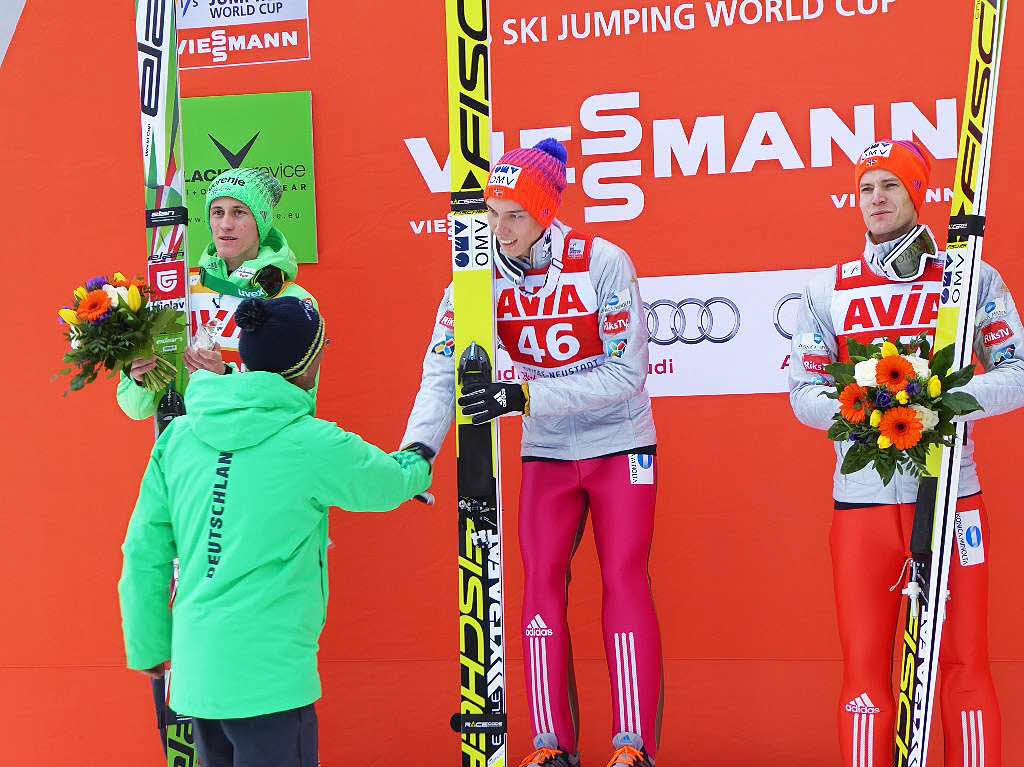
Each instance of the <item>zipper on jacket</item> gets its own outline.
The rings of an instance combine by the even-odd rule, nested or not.
[[[322,601],[322,628],[326,623],[326,595],[324,585],[324,564],[323,559],[324,553],[322,547],[318,552],[318,556],[320,571],[320,581]]]

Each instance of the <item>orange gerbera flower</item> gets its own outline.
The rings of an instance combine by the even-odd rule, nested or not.
[[[95,321],[103,317],[111,309],[111,300],[105,291],[101,290],[94,290],[89,292],[77,307],[77,314],[80,319],[87,321]]]
[[[897,393],[904,390],[909,382],[915,378],[916,374],[910,362],[900,355],[886,357],[879,361],[876,370],[876,380],[879,386],[886,386],[890,391]]]
[[[867,401],[868,393],[866,389],[856,384],[848,384],[839,395],[840,407],[840,415],[850,423],[862,423],[866,419],[869,406]]]
[[[889,438],[894,446],[902,451],[912,448],[918,444],[921,438],[923,430],[923,425],[914,410],[908,407],[897,407],[889,410],[883,415],[879,427],[880,434]]]

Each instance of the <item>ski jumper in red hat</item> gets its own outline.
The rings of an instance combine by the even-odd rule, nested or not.
[[[926,151],[914,141],[882,141],[865,149],[855,168],[861,211],[868,230],[862,255],[823,272],[806,286],[793,338],[789,378],[790,402],[799,421],[816,429],[829,429],[838,402],[819,395],[832,383],[823,368],[833,361],[850,361],[846,345],[851,338],[863,343],[898,338],[908,341],[923,333],[934,337],[945,254],[922,257],[918,276],[897,277],[885,265],[906,237],[914,238],[931,168]],[[903,569],[908,556],[918,479],[902,473],[885,486],[872,466],[845,476],[839,470],[851,443],[835,443],[834,506],[830,543],[839,631],[843,655],[843,677],[837,712],[842,766],[877,767],[892,764],[897,711],[893,685],[893,649],[900,615]],[[989,665],[987,627],[989,517],[982,497],[968,423],[968,441],[963,451],[956,519],[958,546],[950,568],[948,609],[940,656],[939,694],[946,764],[970,767],[1001,767],[1001,719]],[[985,371],[961,388],[975,397],[984,409],[966,417],[970,421],[1007,412],[1024,404],[1024,332],[1013,299],[996,270],[982,262],[973,353]]]
[[[479,422],[507,414],[523,414],[522,473],[519,514],[519,541],[525,572],[524,604],[521,625],[526,677],[527,707],[536,749],[523,764],[565,767],[578,764],[578,704],[566,612],[570,563],[590,517],[601,565],[603,588],[602,619],[612,694],[612,742],[621,765],[654,765],[659,735],[662,688],[661,642],[648,571],[657,484],[656,434],[645,382],[648,370],[647,334],[635,270],[626,252],[608,241],[565,225],[555,218],[565,187],[565,148],[549,138],[532,148],[513,149],[493,166],[485,194],[498,253],[495,281],[496,320],[500,342],[514,365],[501,382],[465,391],[459,402]],[[453,420],[455,387],[452,286],[448,286],[438,310],[423,366],[423,377],[402,443],[420,442],[438,450]]]

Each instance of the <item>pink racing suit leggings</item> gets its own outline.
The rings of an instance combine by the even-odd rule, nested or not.
[[[528,703],[534,734],[554,733],[560,748],[573,755],[577,752],[578,726],[577,701],[570,635],[567,623],[567,602],[570,562],[582,536],[589,512],[601,568],[603,587],[602,624],[612,692],[613,735],[626,731],[641,737],[649,754],[655,756],[660,732],[662,689],[661,641],[648,571],[648,561],[652,541],[656,490],[656,457],[633,453],[576,461],[524,461],[520,497],[519,538],[525,576],[522,629]]]

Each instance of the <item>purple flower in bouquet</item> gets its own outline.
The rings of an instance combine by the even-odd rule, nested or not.
[[[87,281],[85,285],[86,290],[89,291],[102,289],[103,285],[108,284],[109,280],[104,276],[97,276]]]
[[[880,389],[876,392],[875,399],[875,404],[882,408],[887,408],[893,403],[893,397],[889,392],[883,389]]]
[[[921,385],[917,381],[913,381],[908,383],[906,387],[906,391],[909,397],[913,397],[918,396],[921,392]]]

